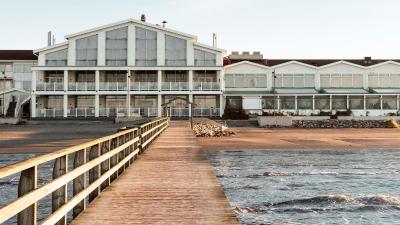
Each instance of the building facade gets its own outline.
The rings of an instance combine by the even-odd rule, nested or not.
[[[258,114],[276,111],[288,114],[299,115],[317,115],[322,112],[343,111],[351,110],[352,114],[356,116],[369,116],[397,115],[399,110],[400,80],[400,60],[374,60],[369,57],[359,60],[290,60],[264,59],[258,51],[253,54],[246,52],[242,54],[234,52],[227,59],[225,63],[225,82],[224,95],[227,107],[236,108],[242,108],[248,112]]]
[[[195,36],[145,22],[144,17],[141,21],[131,19],[91,29],[66,36],[67,41],[33,51],[38,55],[38,65],[32,68],[32,98],[31,111],[32,117],[101,117],[158,116],[166,114],[177,117],[200,116],[220,117],[223,112],[223,58],[224,50],[198,43]]]
[[[2,116],[6,115],[10,117],[16,117],[20,116],[29,117],[29,109],[31,86],[31,67],[36,64],[37,58],[33,53],[32,50],[0,50],[0,115]]]

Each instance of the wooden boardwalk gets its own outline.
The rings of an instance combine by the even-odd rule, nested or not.
[[[90,204],[87,209],[74,220],[72,224],[76,225],[103,224],[226,224],[232,225],[239,224],[223,192],[211,166],[206,159],[201,150],[194,135],[186,121],[172,121],[170,126],[150,147],[144,154],[115,181]]]

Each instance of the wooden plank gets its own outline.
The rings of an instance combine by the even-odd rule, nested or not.
[[[227,224],[231,225],[239,224],[213,172],[213,168],[209,164],[189,127],[189,123],[181,122],[173,122],[171,126],[157,138],[141,156],[139,160],[134,163],[93,201],[84,212],[71,222],[75,225],[100,224]],[[180,146],[175,145],[176,140],[180,141]]]
[[[37,167],[35,166],[33,167],[25,170],[21,172],[20,178],[18,186],[18,197],[20,197],[25,195],[33,190],[37,188]],[[27,204],[22,208],[26,208],[18,213],[17,220],[17,224],[20,225],[36,225],[37,215],[37,205],[35,201],[35,203]]]
[[[64,185],[64,186],[60,188],[53,192],[52,193],[52,212],[54,212],[59,208],[66,202],[67,198],[67,185]],[[53,170],[53,180],[67,173],[67,169],[68,157],[67,155],[56,159],[54,163]],[[56,223],[56,225],[65,225],[66,223],[66,218],[65,216]]]

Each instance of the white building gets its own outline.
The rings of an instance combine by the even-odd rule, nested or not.
[[[0,115],[2,116],[5,114],[10,117],[21,116],[29,117],[29,109],[31,85],[31,67],[36,64],[37,58],[33,53],[32,50],[0,50]]]
[[[264,59],[258,51],[253,54],[246,52],[242,54],[234,52],[228,58],[228,62],[224,69],[225,77],[224,96],[226,100],[226,107],[237,108],[242,108],[249,112],[260,114],[264,112],[271,112],[275,110],[284,113],[299,115],[305,115],[318,114],[322,111],[326,112],[351,110],[353,115],[395,115],[399,110],[400,80],[400,60],[374,60],[369,57],[359,60],[282,60]]]
[[[141,21],[130,19],[65,36],[66,42],[42,48],[34,51],[38,56],[38,65],[32,68],[32,94],[31,117],[89,117],[140,116],[160,116],[167,112],[172,116],[221,116],[223,112],[223,58],[224,50],[198,43],[195,36],[145,22],[145,17]],[[188,103],[193,103],[193,112]]]

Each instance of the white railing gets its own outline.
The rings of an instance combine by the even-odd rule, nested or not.
[[[189,115],[189,108],[169,108],[169,115],[172,117],[188,117]]]
[[[99,85],[99,89],[105,91],[126,91],[127,89],[127,82],[100,82]]]
[[[216,91],[220,90],[220,84],[217,82],[193,82],[193,90],[200,91]]]
[[[157,108],[131,108],[131,112],[130,116],[135,116],[152,117],[156,117],[157,115]]]
[[[72,109],[68,109],[67,115],[69,116],[67,117],[94,117],[95,115],[95,109],[93,108],[70,108]]]
[[[54,108],[50,109],[36,109],[36,115],[37,117],[46,118],[63,117],[64,115],[64,110],[62,109],[57,109]]]
[[[194,108],[192,114],[193,116],[208,117],[219,117],[220,115],[220,113],[219,108]]]
[[[50,82],[52,83],[37,83],[36,88],[37,91],[63,91],[64,89],[64,84],[62,83]]]
[[[162,90],[175,91],[180,91],[189,90],[189,83],[187,82],[162,82]]]
[[[132,90],[143,91],[154,91],[158,90],[158,83],[156,82],[132,82],[131,85],[130,89]]]
[[[93,82],[75,82],[73,83],[69,83],[68,86],[68,90],[71,91],[94,91],[95,89],[95,83]]]

